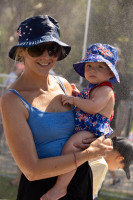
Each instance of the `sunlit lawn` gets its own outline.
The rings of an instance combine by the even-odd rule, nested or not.
[[[133,196],[128,194],[120,193],[115,193],[105,190],[101,190],[99,195],[98,200],[125,200],[130,199],[128,200],[133,200]]]
[[[0,200],[2,199],[6,200],[4,199],[12,200],[16,200],[17,187],[10,184],[11,178],[7,178],[0,176]]]
[[[0,176],[0,200],[16,200],[17,188],[17,186],[14,186],[10,184],[11,178],[4,177]],[[103,197],[102,192],[101,190],[101,194],[99,196],[98,200],[119,200],[122,198],[118,197],[119,198],[115,197],[111,197],[107,196],[104,195]],[[104,191],[104,192],[109,193],[108,191]],[[131,199],[133,199],[132,197]]]

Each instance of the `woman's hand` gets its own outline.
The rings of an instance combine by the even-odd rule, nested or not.
[[[114,150],[113,149],[112,143],[111,139],[106,139],[104,138],[106,137],[102,136],[98,138],[90,144],[90,146],[86,149],[89,154],[89,158],[87,159],[89,160],[100,157],[102,156],[102,157],[106,156],[106,152]]]

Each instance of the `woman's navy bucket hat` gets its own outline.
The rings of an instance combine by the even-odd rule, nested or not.
[[[18,47],[29,47],[37,45],[43,43],[50,42],[54,42],[58,44],[62,47],[62,52],[58,60],[61,60],[65,58],[69,53],[71,49],[72,48],[68,45],[60,41],[60,25],[56,20],[51,17],[47,15],[41,15],[39,16],[35,16],[27,19],[21,23],[17,30],[18,40],[18,44],[14,46],[13,46],[9,52],[9,56],[11,59],[15,59],[15,53]]]
[[[75,70],[80,76],[85,77],[84,74],[85,67],[85,63],[90,62],[105,62],[113,73],[114,75],[114,77],[110,78],[110,80],[109,81],[113,83],[118,82],[120,82],[118,73],[115,67],[117,60],[117,52],[116,48],[113,47],[107,44],[95,43],[97,44],[93,44],[87,48],[87,50],[86,57],[80,62],[73,64],[73,66]]]

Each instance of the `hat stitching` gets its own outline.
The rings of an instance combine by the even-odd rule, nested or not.
[[[17,36],[21,37],[20,36],[22,37],[21,31],[21,27],[20,27],[17,33]]]

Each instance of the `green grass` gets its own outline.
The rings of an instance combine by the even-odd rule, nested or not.
[[[102,197],[101,196],[97,198],[99,199],[97,200],[120,200],[119,196],[118,198],[114,197],[102,196],[104,197]]]
[[[12,179],[13,178],[9,178],[1,176],[0,177],[0,200],[16,200],[17,190],[17,186],[14,186],[10,184],[10,182]],[[122,194],[116,193],[118,194],[114,193],[108,191],[102,190],[101,191],[99,195],[98,200],[119,200],[123,199],[121,200],[127,199],[128,194],[127,196],[127,194],[124,194],[120,193]],[[133,196],[131,196],[129,195],[129,200],[130,198],[133,199]],[[111,196],[107,196],[106,194],[113,195]],[[125,196],[126,198],[124,198]]]
[[[10,200],[16,200],[17,188],[17,186],[14,186],[10,184],[11,179],[12,180],[13,179],[9,178],[5,177],[7,178],[0,176],[0,199],[4,199],[5,200],[5,199]]]
[[[121,192],[121,193],[112,192],[105,190],[101,190],[99,195],[98,200],[128,200],[126,199],[131,200],[133,200],[133,196],[129,194],[125,194]]]

